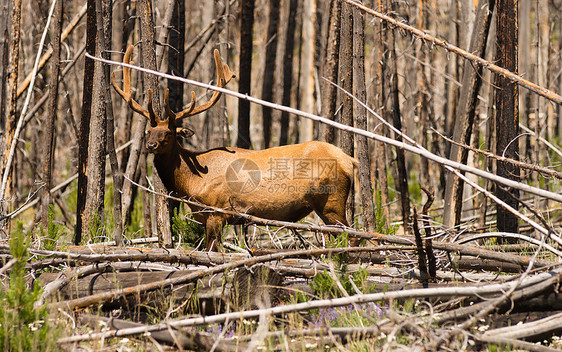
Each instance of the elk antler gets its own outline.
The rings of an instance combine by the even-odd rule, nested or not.
[[[115,74],[116,73],[112,72],[111,79],[112,84],[114,88],[117,92],[128,104],[133,110],[142,115],[148,119],[151,119],[151,115],[149,111],[143,107],[132,98],[131,89],[130,78],[131,80],[130,67],[123,67],[123,91],[119,88],[115,80]],[[129,45],[127,49],[123,59],[123,63],[128,64],[133,64],[130,60],[132,54],[133,46]]]
[[[174,114],[176,120],[180,120],[190,116],[196,115],[209,109],[219,100],[221,93],[215,90],[210,100],[202,105],[195,107],[195,94],[192,90],[192,100],[190,106],[186,109],[180,112]],[[214,54],[217,73],[217,87],[222,88],[236,75],[229,69],[228,65],[222,63],[218,50],[214,49]],[[167,94],[165,96],[165,107],[169,117],[173,113],[168,105]]]

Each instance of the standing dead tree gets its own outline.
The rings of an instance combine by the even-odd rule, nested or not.
[[[518,130],[518,86],[512,81],[501,75],[496,75],[494,84],[497,88],[495,97],[496,112],[495,116],[496,126],[496,151],[503,156],[517,160],[519,155]],[[517,32],[517,13],[518,1],[512,1],[498,0],[497,7],[497,29],[496,60],[499,66],[515,73],[517,72],[517,53],[518,49]],[[497,222],[499,231],[517,233],[519,227],[517,218],[503,207],[497,206]],[[496,195],[506,203],[516,209],[518,208],[519,190],[497,186]],[[520,179],[520,168],[513,164],[502,162],[497,162],[497,175],[517,181]]]
[[[367,231],[375,231],[375,224],[373,204],[373,191],[371,181],[371,161],[368,141],[366,137],[362,136],[357,136],[357,152],[359,163],[359,184],[363,218],[364,218],[364,226]],[[364,48],[365,35],[364,34],[364,15],[358,8],[353,8],[353,85],[356,98],[360,101],[366,101],[365,65]],[[359,104],[355,104],[355,124],[357,128],[367,130],[367,112],[365,108]]]
[[[287,106],[291,106],[291,95],[293,84],[293,63],[294,61],[293,54],[295,42],[296,22],[298,4],[299,0],[290,0],[285,37],[283,60],[283,80],[282,105]],[[289,143],[289,133],[290,117],[288,113],[283,111],[281,114],[281,120],[279,145],[285,145]]]
[[[269,20],[267,32],[267,44],[265,56],[264,77],[262,87],[262,99],[269,101],[273,101],[274,86],[275,66],[277,49],[280,6],[280,0],[269,1]],[[272,109],[263,106],[263,128],[264,148],[269,148],[271,140]]]
[[[329,23],[328,32],[328,36],[326,48],[326,56],[321,84],[322,90],[322,98],[321,111],[322,115],[335,121],[336,115],[337,88],[332,84],[338,81],[339,54],[340,48],[341,10],[342,5],[340,0],[332,0],[328,19]],[[334,144],[336,140],[335,128],[329,126],[324,126],[323,140],[329,143]]]
[[[11,26],[10,57],[11,59],[9,71],[8,88],[9,92],[9,100],[8,115],[5,121],[5,126],[2,126],[4,131],[4,153],[1,160],[1,170],[9,175],[11,171],[7,169],[8,163],[10,146],[14,137],[16,125],[17,103],[17,83],[19,71],[19,57],[20,55],[19,46],[21,35],[21,14],[22,0],[14,0],[12,5]],[[9,213],[10,206],[8,200],[11,193],[11,177],[8,176],[7,181],[5,185],[0,185],[0,214]]]
[[[339,77],[342,82],[343,90],[347,92],[353,92],[353,80],[354,76],[353,71],[353,48],[354,44],[353,29],[353,8],[348,4],[342,4],[341,17],[340,48],[340,56]],[[342,102],[341,123],[350,126],[354,126],[354,120],[353,101],[352,97],[348,95],[343,95]],[[354,136],[351,132],[340,131],[339,145],[345,153],[353,157],[355,149],[354,142]],[[347,217],[353,224],[355,215],[355,185],[352,185],[352,189],[349,196],[347,204]]]
[[[142,40],[141,46],[144,67],[154,70],[157,69],[156,59],[155,30],[152,7],[152,2],[149,0],[142,0],[140,4]],[[158,196],[155,198],[156,218],[156,224],[158,231],[160,245],[164,247],[172,247],[172,241],[170,207],[168,201],[163,197]],[[152,101],[151,103],[155,113],[160,117],[162,110],[160,104],[160,98],[157,77],[152,75],[145,75],[145,80],[146,88],[153,91]],[[153,181],[157,190],[165,193],[165,188],[160,177],[157,172],[153,174]]]
[[[385,21],[382,25],[382,30],[384,34],[382,59],[380,63],[382,65],[381,90],[382,100],[384,103],[384,116],[385,120],[391,123],[397,131],[402,131],[402,118],[400,110],[398,80],[396,47],[395,30]],[[405,155],[403,150],[397,148],[396,152],[395,167],[392,169],[397,191],[400,193],[400,206],[403,223],[404,231],[409,234],[410,218],[410,203],[408,185],[408,177],[405,162]],[[386,1],[385,7],[389,12],[391,8],[390,1]],[[399,136],[394,136],[399,142],[403,139]]]
[[[84,213],[86,208],[87,190],[87,179],[88,153],[90,133],[91,108],[92,104],[93,89],[94,61],[86,57],[84,66],[83,87],[82,106],[79,131],[78,140],[78,182],[77,199],[76,222],[74,242],[77,245],[81,243],[85,227],[87,230],[87,224]],[[87,5],[86,52],[92,55],[95,53],[96,43],[96,25],[95,0],[88,0]]]
[[[104,219],[105,175],[107,144],[107,114],[108,114],[105,96],[107,91],[104,66],[99,63],[95,63],[94,68],[94,75],[88,79],[93,80],[91,116],[87,168],[87,186],[85,206],[82,221],[82,233],[84,234],[100,236],[103,233],[89,233],[94,229],[101,229]],[[95,4],[96,26],[96,53],[102,54],[106,57],[105,51],[107,43],[111,43],[111,21],[106,22],[102,20],[102,16],[111,19],[111,6],[107,6],[107,2],[103,3],[99,0],[96,0]]]
[[[482,79],[482,66],[473,67],[470,61],[466,61],[463,70],[463,76],[456,117],[453,133],[453,139],[469,146],[472,135],[476,106],[478,101],[477,98],[480,88]],[[471,39],[469,51],[481,57],[485,56],[488,34],[495,4],[495,0],[481,0],[478,5],[478,10]],[[462,206],[462,200],[463,182],[452,174],[448,173],[446,177],[445,200],[443,220],[443,225],[447,228],[452,228],[460,223]],[[468,150],[455,144],[450,147],[449,159],[465,163],[467,162],[468,154]]]
[[[240,66],[244,68],[240,70],[239,85],[239,92],[245,94],[249,94],[251,87],[252,53],[252,48],[255,0],[242,0],[240,4],[240,62]],[[236,146],[242,148],[251,148],[250,127],[250,106],[249,102],[243,101],[239,101],[238,110],[238,136]]]
[[[45,140],[43,153],[44,161],[42,179],[44,186],[41,192],[41,196],[42,200],[41,205],[40,216],[42,225],[46,230],[48,223],[48,216],[49,206],[51,202],[50,191],[52,184],[52,172],[54,159],[55,143],[55,138],[56,134],[55,125],[57,113],[57,107],[59,92],[60,57],[61,37],[63,13],[63,1],[58,1],[57,7],[55,11],[55,23],[53,42],[53,55],[51,65],[50,87],[47,119],[45,125]]]

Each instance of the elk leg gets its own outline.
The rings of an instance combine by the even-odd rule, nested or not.
[[[222,235],[222,230],[224,226],[225,222],[224,217],[215,215],[211,215],[207,217],[206,226],[207,248],[207,251],[216,251],[218,245],[220,244]]]
[[[339,199],[332,199],[332,201],[329,200],[321,211],[314,210],[323,221],[327,225],[342,225],[346,227],[350,226],[346,218],[346,209],[347,197]],[[358,246],[360,243],[362,239],[354,237],[349,240],[349,246]]]
[[[331,213],[318,214],[319,216],[323,221],[326,225],[338,225],[349,226],[347,220],[345,216],[345,211],[344,213],[330,212]]]
[[[346,226],[347,228],[348,224],[348,223],[345,216],[345,210],[343,213],[339,212],[331,211],[333,212],[328,212],[324,211],[324,212],[315,211],[322,220],[326,225]],[[323,233],[322,234],[322,239],[325,244],[326,239]]]

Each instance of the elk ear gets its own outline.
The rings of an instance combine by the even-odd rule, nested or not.
[[[188,138],[194,135],[195,134],[194,131],[188,128],[180,127],[179,126],[176,130],[177,137],[178,136],[185,138]]]

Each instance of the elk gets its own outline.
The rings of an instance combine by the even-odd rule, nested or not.
[[[123,66],[123,91],[119,88],[112,74],[112,83],[116,91],[134,111],[147,118],[150,122],[146,144],[147,151],[154,154],[154,165],[168,192],[176,196],[193,200],[206,205],[248,214],[267,219],[296,222],[313,211],[328,225],[348,225],[345,214],[347,198],[352,184],[354,167],[358,162],[333,145],[317,141],[260,150],[250,150],[232,147],[218,148],[200,152],[188,150],[182,147],[177,140],[179,122],[183,119],[200,113],[212,107],[221,96],[217,90],[207,102],[199,106],[195,104],[195,92],[191,93],[191,105],[180,113],[172,111],[168,103],[169,91],[165,90],[164,103],[166,118],[157,118],[152,106],[152,90],[148,90],[148,107],[144,108],[131,97],[130,68]],[[215,250],[221,240],[222,230],[225,224],[239,221],[238,217],[215,212],[201,212],[199,207],[189,205],[196,220],[204,224],[206,230],[207,250]],[[223,87],[235,76],[221,60],[216,49],[214,55],[217,74],[217,87]],[[133,47],[129,45],[123,60],[129,64]],[[192,130],[182,129],[189,135],[193,134]]]

